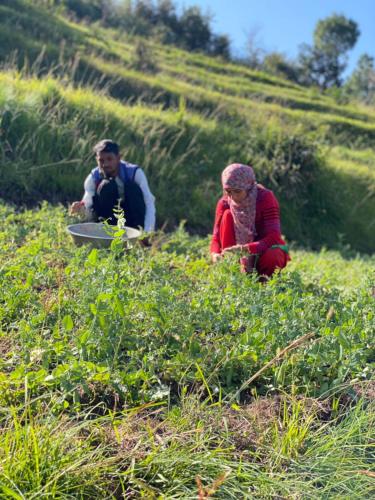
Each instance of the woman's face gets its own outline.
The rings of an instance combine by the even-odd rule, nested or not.
[[[246,199],[247,195],[247,190],[240,189],[224,188],[224,193],[236,203],[240,203]]]

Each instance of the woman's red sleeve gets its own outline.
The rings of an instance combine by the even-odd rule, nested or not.
[[[214,224],[212,237],[211,241],[210,250],[211,253],[216,253],[220,254],[222,249],[220,239],[220,225],[223,214],[226,208],[225,202],[222,197],[218,202],[216,207],[215,220]]]
[[[253,254],[262,254],[273,245],[278,244],[282,241],[281,238],[280,211],[278,202],[272,191],[268,191],[266,196],[263,198],[261,203],[256,207],[257,211],[260,211],[260,220],[257,228],[259,240],[249,244],[249,252]]]

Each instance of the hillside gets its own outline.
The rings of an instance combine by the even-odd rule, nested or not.
[[[145,41],[102,29],[97,25],[88,26],[75,24],[54,10],[48,10],[25,0],[2,0],[0,7],[0,57],[4,62],[0,80],[0,106],[2,114],[2,143],[1,196],[8,201],[31,204],[43,199],[66,202],[80,196],[82,180],[92,166],[90,148],[97,139],[109,135],[122,144],[127,157],[145,168],[158,201],[158,219],[160,226],[166,221],[171,228],[184,218],[189,229],[203,233],[209,232],[216,199],[220,192],[219,176],[223,167],[233,161],[252,162],[260,181],[271,187],[280,199],[283,217],[283,231],[289,240],[313,247],[347,245],[364,252],[372,252],[375,246],[375,155],[371,149],[375,135],[375,110],[358,106],[339,106],[333,99],[274,77],[237,65]]]

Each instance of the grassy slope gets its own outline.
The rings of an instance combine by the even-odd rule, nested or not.
[[[159,222],[169,221],[172,225],[182,218],[189,220],[189,226],[202,231],[210,230],[213,207],[220,189],[218,181],[220,171],[226,163],[237,160],[245,162],[252,161],[260,178],[276,191],[282,203],[284,230],[288,238],[318,247],[323,244],[335,246],[340,234],[343,241],[362,251],[371,251],[375,245],[373,224],[375,217],[373,158],[364,166],[354,155],[349,166],[337,156],[335,145],[360,153],[360,148],[370,146],[375,135],[375,111],[354,106],[339,106],[331,99],[287,82],[237,65],[225,63],[172,48],[153,45],[153,59],[158,69],[153,73],[139,72],[131,65],[134,42],[95,26],[77,25],[58,15],[45,12],[26,1],[4,1],[0,8],[1,29],[0,57],[7,58],[12,49],[18,49],[18,61],[22,65],[26,55],[33,62],[32,74],[42,75],[53,67],[53,72],[61,83],[24,80],[3,73],[1,108],[11,110],[9,137],[3,134],[3,144],[7,141],[16,152],[16,175],[30,168],[53,164],[17,182],[2,170],[2,196],[15,199],[18,195],[27,202],[42,197],[64,200],[77,197],[82,174],[79,173],[79,164],[89,162],[89,146],[100,136],[111,135],[125,145],[127,156],[145,166],[158,200]],[[95,82],[95,90],[103,89],[123,104],[100,99],[86,87]],[[323,166],[310,174],[305,164],[302,168],[303,150],[310,152],[306,164],[317,162]],[[24,141],[30,139],[30,122],[34,122],[32,161]],[[41,175],[48,179],[60,167],[57,181],[49,181],[47,190]],[[328,144],[324,151],[318,155],[314,144]],[[81,90],[75,91],[66,82],[80,82]],[[8,184],[20,186],[15,196]],[[309,179],[311,185],[304,190],[301,186]],[[140,98],[143,105],[134,106],[134,100]],[[10,36],[18,26],[17,36]],[[16,121],[15,113],[23,117]]]

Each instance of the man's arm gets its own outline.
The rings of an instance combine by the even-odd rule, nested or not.
[[[91,209],[93,205],[93,198],[95,194],[96,190],[96,187],[95,182],[92,175],[90,173],[86,178],[84,184],[84,194],[82,200],[84,204],[86,209]]]
[[[93,219],[92,207],[93,205],[93,198],[95,194],[96,190],[95,181],[90,173],[86,178],[84,184],[84,194],[82,199],[79,203],[78,201],[73,203],[70,210],[73,215],[82,213],[88,221]]]
[[[142,169],[138,168],[136,171],[134,178],[134,182],[138,184],[142,191],[144,199],[145,205],[145,215],[144,228],[145,232],[150,232],[154,231],[155,227],[155,198],[151,192],[148,183],[146,176]]]

